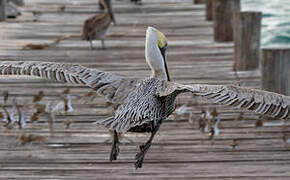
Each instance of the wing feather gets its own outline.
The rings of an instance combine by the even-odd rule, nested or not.
[[[236,107],[237,108],[245,108],[252,111],[262,114],[266,114],[271,116],[285,119],[289,116],[290,108],[290,97],[275,93],[256,89],[252,89],[230,85],[208,85],[204,84],[184,85],[176,83],[168,82],[164,82],[162,86],[157,89],[156,95],[161,96],[167,96],[175,92],[180,92],[178,93],[186,92],[190,92],[196,95],[205,97],[214,101],[214,102]]]
[[[55,63],[51,62],[46,62],[26,61],[28,62],[20,61],[2,61],[0,64],[0,75],[22,75],[35,76],[54,81],[66,83],[79,84],[87,85],[95,90],[101,95],[105,97],[109,102],[115,103],[119,101],[123,101],[127,96],[130,91],[134,87],[136,80],[127,78],[125,79],[111,73],[101,71],[94,69],[89,68],[76,64]],[[127,84],[127,86],[122,86],[123,83]]]

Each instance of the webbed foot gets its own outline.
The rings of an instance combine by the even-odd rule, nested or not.
[[[145,155],[151,144],[149,143],[147,144],[143,145],[145,144],[139,146],[140,150],[140,152],[136,154],[135,158],[136,162],[133,164],[135,164],[135,168],[138,169],[138,168],[142,168],[142,166],[144,159]]]
[[[117,156],[119,155],[120,150],[118,146],[119,145],[115,145],[114,147],[113,145],[110,155],[110,161],[117,160]]]
[[[142,166],[144,159],[144,152],[142,151],[138,153],[137,153],[135,158],[136,160],[137,161],[133,164],[135,164],[135,168],[138,169],[138,168],[142,168]]]

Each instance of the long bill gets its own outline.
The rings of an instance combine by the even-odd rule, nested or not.
[[[115,26],[116,24],[116,22],[114,14],[112,7],[112,3],[111,0],[109,0],[108,2],[107,0],[107,5],[110,17],[114,24]]]
[[[167,47],[168,46],[163,46],[165,47],[159,48],[162,55],[165,69],[167,80],[168,81],[170,81],[170,78],[167,66],[167,63],[165,54]]]

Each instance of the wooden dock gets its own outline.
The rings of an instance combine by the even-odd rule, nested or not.
[[[109,111],[106,107],[104,98],[98,97],[92,102],[84,103],[77,98],[91,90],[83,86],[67,85],[29,78],[0,77],[0,93],[9,90],[9,104],[16,97],[18,104],[31,104],[33,96],[41,89],[45,95],[44,101],[59,101],[59,95],[65,88],[69,88],[73,97],[74,112],[63,115],[57,115],[53,128],[53,136],[48,127],[47,118],[43,117],[33,124],[29,122],[25,129],[21,130],[17,128],[8,130],[3,127],[4,122],[0,120],[0,179],[154,179],[201,179],[205,180],[228,179],[253,179],[257,180],[272,179],[290,179],[290,150],[283,141],[282,137],[287,138],[290,134],[288,121],[284,124],[279,120],[265,120],[263,127],[254,127],[259,115],[245,112],[242,120],[236,120],[241,111],[215,104],[199,99],[198,104],[190,105],[190,111],[195,112],[199,117],[202,107],[216,107],[221,119],[220,130],[220,135],[214,138],[214,142],[210,141],[208,134],[200,132],[197,120],[190,124],[187,117],[179,117],[175,122],[172,116],[163,123],[146,158],[142,169],[135,170],[133,164],[135,155],[138,151],[138,146],[148,139],[148,134],[127,134],[126,136],[135,142],[119,146],[121,150],[118,161],[114,162],[108,160],[111,145],[103,142],[110,137],[107,130],[94,124],[96,120],[108,117]],[[21,47],[28,43],[48,43],[63,35],[76,35],[80,34],[83,21],[98,10],[97,0],[27,0],[21,17],[0,24],[0,60],[26,60],[77,63],[111,72],[127,77],[137,77],[142,78],[149,76],[150,72],[144,58],[144,45],[146,26],[155,26],[167,35],[169,47],[167,55],[169,70],[173,81],[189,84],[196,83],[225,84],[237,83],[235,74],[233,70],[233,43],[214,43],[212,22],[205,21],[205,6],[201,4],[193,4],[191,0],[143,0],[143,5],[132,4],[127,0],[113,0],[113,4],[116,14],[117,26],[111,26],[106,44],[107,49],[103,50],[99,48],[101,44],[98,40],[94,44],[96,50],[90,51],[88,43],[76,38],[64,41],[57,45],[41,50],[25,50]],[[260,73],[257,71],[239,72],[242,86],[260,88]],[[35,142],[22,145],[17,137],[22,133],[44,136],[43,143]],[[188,102],[191,94],[180,96],[177,101],[179,106]],[[231,145],[235,138],[238,144],[235,150]],[[71,121],[70,128],[65,128],[66,121]],[[26,110],[26,115],[31,116],[31,110]],[[60,11],[60,7],[65,7],[64,11]]]

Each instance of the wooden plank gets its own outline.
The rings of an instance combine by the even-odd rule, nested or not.
[[[198,104],[191,104],[188,111],[196,115],[195,120],[190,124],[188,115],[180,116],[175,121],[172,115],[162,125],[145,160],[144,167],[137,171],[133,168],[134,157],[139,145],[147,140],[149,134],[139,134],[129,133],[125,135],[135,142],[129,144],[122,144],[119,160],[112,163],[108,161],[108,157],[111,145],[103,141],[110,136],[107,130],[94,124],[95,120],[107,118],[110,114],[110,110],[102,97],[96,96],[92,102],[84,102],[78,98],[91,90],[87,87],[75,85],[47,82],[38,78],[30,78],[22,79],[14,77],[0,77],[0,95],[5,90],[9,90],[9,96],[7,108],[10,112],[12,101],[15,97],[20,105],[32,105],[33,96],[41,89],[45,95],[43,102],[52,102],[56,103],[60,101],[59,95],[65,88],[69,88],[73,99],[74,112],[67,114],[57,114],[53,126],[53,136],[50,131],[47,118],[42,115],[36,123],[28,122],[26,128],[21,130],[16,127],[8,130],[2,126],[6,123],[0,119],[0,179],[145,179],[203,179],[207,180],[236,179],[289,179],[289,148],[283,140],[283,135],[287,139],[290,133],[289,128],[289,121],[284,123],[278,120],[263,120],[264,126],[258,128],[254,127],[259,115],[215,104],[200,98],[197,99]],[[80,34],[82,24],[84,19],[92,15],[98,11],[98,2],[94,0],[27,0],[21,18],[1,24],[0,33],[0,60],[28,60],[75,63],[115,73],[122,76],[143,78],[150,75],[150,71],[144,59],[144,43],[146,26],[153,25],[165,33],[168,39],[169,48],[167,56],[169,69],[173,80],[180,83],[193,84],[191,83],[231,84],[236,82],[236,77],[232,69],[234,56],[233,43],[213,43],[213,34],[212,23],[204,21],[205,9],[204,5],[193,5],[191,1],[169,0],[143,0],[143,6],[138,6],[127,1],[113,1],[118,25],[110,28],[110,36],[106,43],[109,48],[104,51],[100,49],[91,52],[87,43],[75,38],[62,42],[56,46],[41,50],[22,50],[22,46],[28,43],[40,43],[51,42],[60,36]],[[213,144],[209,137],[208,133],[201,133],[198,122],[202,108],[216,107],[221,119],[219,136],[214,137]],[[238,72],[243,86],[260,88],[260,73],[256,71]],[[17,137],[22,133],[38,135],[44,137],[44,143],[35,142],[22,145]],[[177,99],[177,107],[186,104],[193,99],[190,94],[184,94]],[[26,109],[25,114],[28,118],[33,114],[33,109]],[[238,145],[235,150],[231,146],[233,139],[237,139]],[[65,5],[65,12],[58,12],[59,7]],[[242,120],[236,120],[242,111],[244,113]],[[70,127],[66,129],[65,121],[71,121]],[[4,97],[0,96],[1,103]],[[94,43],[98,46],[99,42]]]

